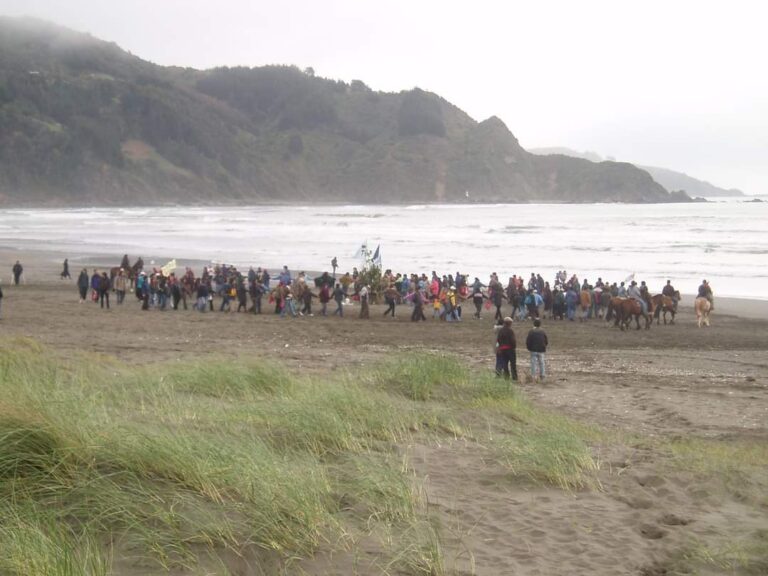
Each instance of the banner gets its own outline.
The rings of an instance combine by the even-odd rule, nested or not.
[[[177,260],[173,259],[163,266],[161,267],[161,271],[164,276],[169,276],[177,267],[176,261]]]

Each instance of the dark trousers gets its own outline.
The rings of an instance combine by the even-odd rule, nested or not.
[[[508,349],[506,350],[498,350],[496,358],[496,365],[495,369],[497,376],[501,376],[503,374],[505,379],[509,379],[511,373],[512,380],[516,381],[518,377],[516,365],[516,349]]]
[[[105,308],[105,300],[106,302],[106,308],[109,309],[109,291],[107,290],[103,290],[101,291],[100,292],[100,304],[101,308]]]
[[[411,318],[412,321],[417,321],[421,320],[426,321],[426,318],[423,312],[423,305],[414,305],[414,309]]]
[[[392,298],[392,300],[387,300],[388,307],[386,311],[385,311],[383,315],[385,316],[391,313],[391,316],[394,317],[395,315],[395,302]]]
[[[483,299],[475,297],[475,298],[472,299],[476,309],[475,318],[480,318],[483,303]]]

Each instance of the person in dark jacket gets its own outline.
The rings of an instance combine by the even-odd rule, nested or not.
[[[69,268],[68,259],[65,259],[63,263],[63,269],[60,275],[60,279],[71,279],[71,274],[70,276]]]
[[[103,309],[105,306],[106,301],[106,308],[109,309],[109,295],[111,287],[111,283],[109,278],[106,272],[103,272],[100,280],[99,287],[99,293],[100,307]]]
[[[545,357],[548,340],[546,333],[541,328],[541,321],[537,318],[533,324],[534,328],[529,331],[526,341],[526,346],[531,356],[531,375],[534,381],[540,380],[544,380],[546,374],[545,367]]]
[[[335,315],[337,314],[341,317],[343,317],[343,302],[345,298],[345,293],[340,283],[336,283],[333,294],[333,297],[337,305],[337,307],[333,314]]]
[[[13,277],[14,281],[14,285],[18,286],[20,282],[21,277],[23,273],[23,267],[18,259],[12,269]]]
[[[496,365],[495,370],[498,377],[503,374],[505,379],[509,379],[511,374],[512,380],[516,381],[518,378],[516,364],[516,341],[514,332],[512,328],[513,321],[511,317],[504,317],[502,326],[498,330],[496,341]]]
[[[77,284],[78,289],[80,298],[80,303],[86,302],[90,279],[87,271],[88,270],[84,268],[81,272],[78,277]]]
[[[99,298],[100,287],[101,281],[101,276],[96,268],[94,270],[90,280],[91,294],[91,298],[93,302],[97,302]]]

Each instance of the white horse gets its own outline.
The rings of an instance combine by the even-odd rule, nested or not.
[[[702,325],[709,328],[710,324],[709,318],[711,307],[711,303],[706,297],[697,297],[694,302],[694,306],[696,314],[698,327],[702,327]]]

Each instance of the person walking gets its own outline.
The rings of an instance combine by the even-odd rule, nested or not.
[[[498,330],[496,341],[496,363],[495,370],[497,377],[501,377],[503,373],[504,379],[511,379],[516,382],[518,378],[516,363],[516,340],[514,332],[512,328],[513,319],[510,317],[505,317],[501,326]]]
[[[105,301],[106,303],[106,308],[109,309],[109,294],[111,287],[111,283],[109,278],[106,272],[103,272],[100,281],[98,289],[99,293],[100,306],[102,309],[105,308]]]
[[[71,279],[71,274],[70,276],[69,268],[68,259],[65,259],[63,263],[63,269],[60,276],[60,279]]]
[[[2,308],[2,304],[3,294],[2,287],[0,285],[0,319],[1,317]]]
[[[533,327],[529,332],[526,339],[526,347],[530,353],[531,361],[531,375],[534,381],[543,381],[546,375],[545,362],[545,356],[548,343],[548,339],[546,334],[541,328],[541,319],[535,319],[533,323]]]
[[[387,288],[384,293],[385,301],[388,307],[382,315],[386,317],[389,313],[393,319],[395,315],[396,298],[397,300],[399,293],[393,284],[389,284]]]
[[[411,317],[411,321],[417,322],[418,321],[426,321],[426,317],[423,309],[425,300],[422,291],[416,286],[411,286],[410,290],[412,291],[411,300],[414,308]]]
[[[14,285],[18,286],[20,282],[21,277],[23,273],[23,267],[18,259],[12,269],[13,276],[14,280]]]
[[[88,270],[84,268],[80,273],[78,277],[77,284],[80,300],[78,301],[82,304],[86,301],[89,285],[89,276],[87,271]]]

